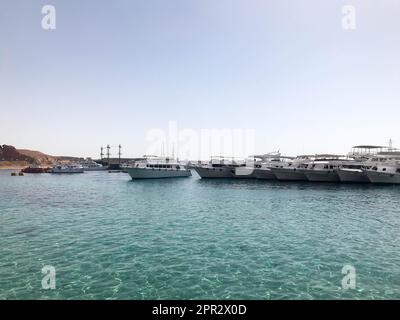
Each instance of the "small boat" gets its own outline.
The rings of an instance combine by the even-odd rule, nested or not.
[[[26,173],[46,173],[49,169],[48,167],[44,168],[37,165],[32,165],[30,166],[25,168],[21,170],[21,172]]]
[[[67,174],[84,173],[84,170],[82,166],[78,165],[59,165],[52,168],[48,171],[49,173],[58,174]]]
[[[191,176],[191,171],[183,165],[177,160],[169,158],[156,157],[152,156],[144,156],[144,158],[140,160],[135,161],[132,165],[128,165],[122,166],[123,171],[125,171],[130,175],[132,179],[153,179],[166,178],[187,177]]]

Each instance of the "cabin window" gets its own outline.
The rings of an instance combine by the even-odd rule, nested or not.
[[[395,171],[398,173],[400,173],[400,168],[399,168]]]
[[[386,171],[386,168],[383,168],[382,171]]]

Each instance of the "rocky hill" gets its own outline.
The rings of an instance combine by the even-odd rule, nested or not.
[[[17,149],[18,152],[24,156],[26,156],[30,158],[33,158],[35,163],[42,165],[53,165],[58,159],[58,157],[48,155],[38,151],[35,151],[23,149]]]
[[[28,155],[22,153],[18,151],[15,147],[7,145],[0,145],[0,161],[25,161],[29,163],[34,163],[35,161],[36,160],[32,157]]]
[[[53,166],[56,162],[64,160],[61,157],[57,157],[48,155],[41,152],[23,149],[17,149],[13,146],[7,145],[0,145],[0,168],[7,168],[12,169],[23,168],[28,166],[34,164],[42,166]]]

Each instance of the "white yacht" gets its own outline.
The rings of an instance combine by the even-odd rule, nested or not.
[[[255,179],[256,177],[255,173],[256,171],[256,167],[261,164],[262,160],[260,156],[254,156],[247,159],[245,159],[245,161],[244,166],[238,166],[231,169],[231,175],[233,178],[240,179]]]
[[[350,183],[369,183],[370,181],[366,173],[366,171],[378,163],[381,159],[377,158],[377,154],[383,152],[388,149],[388,147],[371,145],[359,145],[352,147],[351,151],[349,152],[348,157],[352,158],[355,160],[348,163],[344,164],[341,168],[337,169],[337,173],[341,182]]]
[[[136,161],[131,165],[122,166],[122,169],[130,175],[132,179],[149,179],[168,178],[183,177],[187,177],[191,176],[191,171],[186,166],[181,164],[178,160],[167,158],[151,156],[144,156],[144,158]]]
[[[302,155],[304,156],[299,156],[295,158],[291,158],[287,157],[287,161],[281,162],[282,163],[273,164],[269,167],[278,180],[285,181],[306,181],[308,180],[302,170],[303,169],[307,168],[308,164],[313,160],[312,156],[308,156]]]
[[[82,163],[82,164],[84,171],[100,171],[107,170],[108,168],[108,166],[104,166],[96,162],[89,158],[86,158]]]
[[[367,167],[362,163],[354,163],[350,164],[344,165],[336,171],[338,175],[341,182],[348,183],[369,183],[370,181],[367,175],[365,170]]]
[[[286,158],[281,156],[279,152],[275,152],[277,153],[269,153],[265,155],[261,156],[258,157],[262,158],[262,159],[261,163],[256,163],[255,166],[255,172],[254,174],[257,179],[266,180],[277,180],[277,178],[273,172],[270,167],[273,166],[278,166],[284,162]]]
[[[308,181],[315,182],[339,182],[340,180],[337,170],[341,168],[345,164],[352,160],[340,155],[316,155],[314,160],[305,168],[300,170],[306,175]]]
[[[390,164],[388,163],[375,166],[368,170],[366,170],[366,173],[370,182],[374,183],[383,184],[400,184],[400,162],[398,163],[394,163]]]
[[[222,157],[212,157],[208,163],[202,163],[200,162],[196,164],[193,164],[189,167],[196,171],[201,178],[232,178],[233,174],[232,170],[239,167],[244,167],[246,163],[242,162],[236,161],[230,158]]]
[[[54,167],[47,171],[50,173],[57,174],[67,174],[84,173],[84,170],[82,166],[80,165],[58,165]]]
[[[400,151],[396,150],[395,151],[391,150],[392,151],[378,153],[375,159],[372,160],[378,161],[376,165],[366,170],[365,171],[369,180],[373,183],[386,184],[400,184]]]

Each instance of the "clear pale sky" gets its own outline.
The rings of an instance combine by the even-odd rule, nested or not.
[[[100,145],[123,145],[124,156],[137,156],[145,153],[147,146],[146,136],[152,128],[168,129],[168,121],[176,121],[181,129],[233,128],[255,129],[257,153],[279,150],[286,154],[333,152],[346,154],[354,144],[387,144],[390,137],[400,147],[400,1],[396,0],[291,0],[192,0],[42,1],[0,0],[0,143],[36,150],[55,155],[98,156]],[[53,4],[56,9],[56,30],[42,30],[42,5]],[[342,29],[342,5],[353,5],[356,10],[356,30]]]

